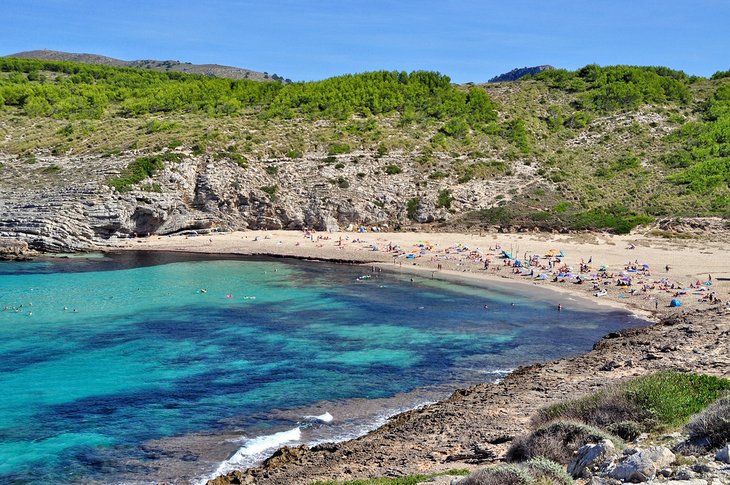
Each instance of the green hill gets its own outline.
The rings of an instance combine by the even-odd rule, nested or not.
[[[515,82],[478,85],[452,85],[448,77],[434,72],[374,72],[341,76],[316,82],[284,84],[214,78],[200,75],[52,61],[0,58],[0,152],[16,162],[47,157],[94,158],[94,166],[78,165],[77,172],[101,173],[105,162],[121,156],[156,156],[167,152],[212,163],[231,163],[231,174],[255,174],[281,200],[303,182],[281,177],[277,167],[315,166],[344,175],[321,177],[325,186],[346,190],[348,199],[355,205],[360,185],[377,194],[377,185],[399,181],[398,200],[367,200],[383,221],[447,222],[452,225],[490,225],[570,229],[606,229],[623,232],[659,217],[710,216],[730,217],[730,72],[719,72],[709,80],[662,67],[608,66],[589,65],[574,72],[554,68]],[[121,185],[130,191],[155,171]],[[54,184],[52,171],[42,173],[50,187]]]

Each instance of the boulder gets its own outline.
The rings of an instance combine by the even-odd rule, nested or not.
[[[609,476],[618,480],[635,483],[648,481],[655,477],[658,471],[670,465],[675,460],[675,456],[668,448],[660,446],[655,446],[647,449],[641,449],[628,457],[610,470]]]
[[[596,444],[590,443],[585,445],[580,448],[573,460],[569,463],[567,471],[575,478],[583,477],[585,470],[592,472],[609,465],[617,455],[614,444],[609,440],[604,440]]]
[[[726,445],[719,450],[718,451],[715,456],[715,459],[724,463],[730,464],[730,443],[727,443]]]

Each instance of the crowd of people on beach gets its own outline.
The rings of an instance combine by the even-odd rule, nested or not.
[[[679,298],[694,298],[699,302],[717,305],[724,303],[712,288],[712,276],[686,284],[668,277],[671,269],[669,264],[664,265],[664,275],[653,275],[651,266],[635,258],[629,260],[620,268],[610,268],[605,265],[595,265],[592,257],[569,264],[567,255],[560,249],[552,249],[544,254],[523,253],[520,258],[497,243],[489,246],[486,250],[479,247],[472,247],[459,243],[442,248],[426,240],[419,241],[408,249],[392,242],[384,243],[369,242],[359,237],[351,240],[348,236],[338,238],[336,245],[340,249],[346,244],[360,244],[365,250],[389,253],[394,263],[403,264],[435,266],[437,270],[447,269],[466,272],[483,271],[510,277],[548,283],[587,285],[585,290],[597,298],[611,294],[618,299],[640,298],[646,301],[645,307],[653,306],[656,311],[659,307],[680,306]],[[304,237],[311,238],[313,233],[307,230]],[[636,248],[631,244],[625,248],[629,251]],[[730,311],[730,301],[724,306]]]

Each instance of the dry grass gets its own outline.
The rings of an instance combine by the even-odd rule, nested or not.
[[[689,434],[689,442],[707,449],[720,448],[730,441],[730,393],[716,401],[692,419],[685,428]]]

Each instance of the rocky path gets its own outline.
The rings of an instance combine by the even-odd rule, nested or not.
[[[500,383],[479,385],[456,392],[445,401],[397,415],[382,427],[360,438],[344,443],[281,449],[262,465],[242,472],[238,471],[211,481],[208,485],[241,484],[306,484],[314,480],[363,478],[374,476],[393,476],[469,467],[498,460],[508,447],[512,438],[527,431],[532,414],[542,406],[590,392],[621,379],[666,369],[684,370],[730,377],[730,316],[713,310],[706,310],[673,316],[652,327],[626,330],[608,335],[595,345],[593,350],[581,356],[518,369]]]

